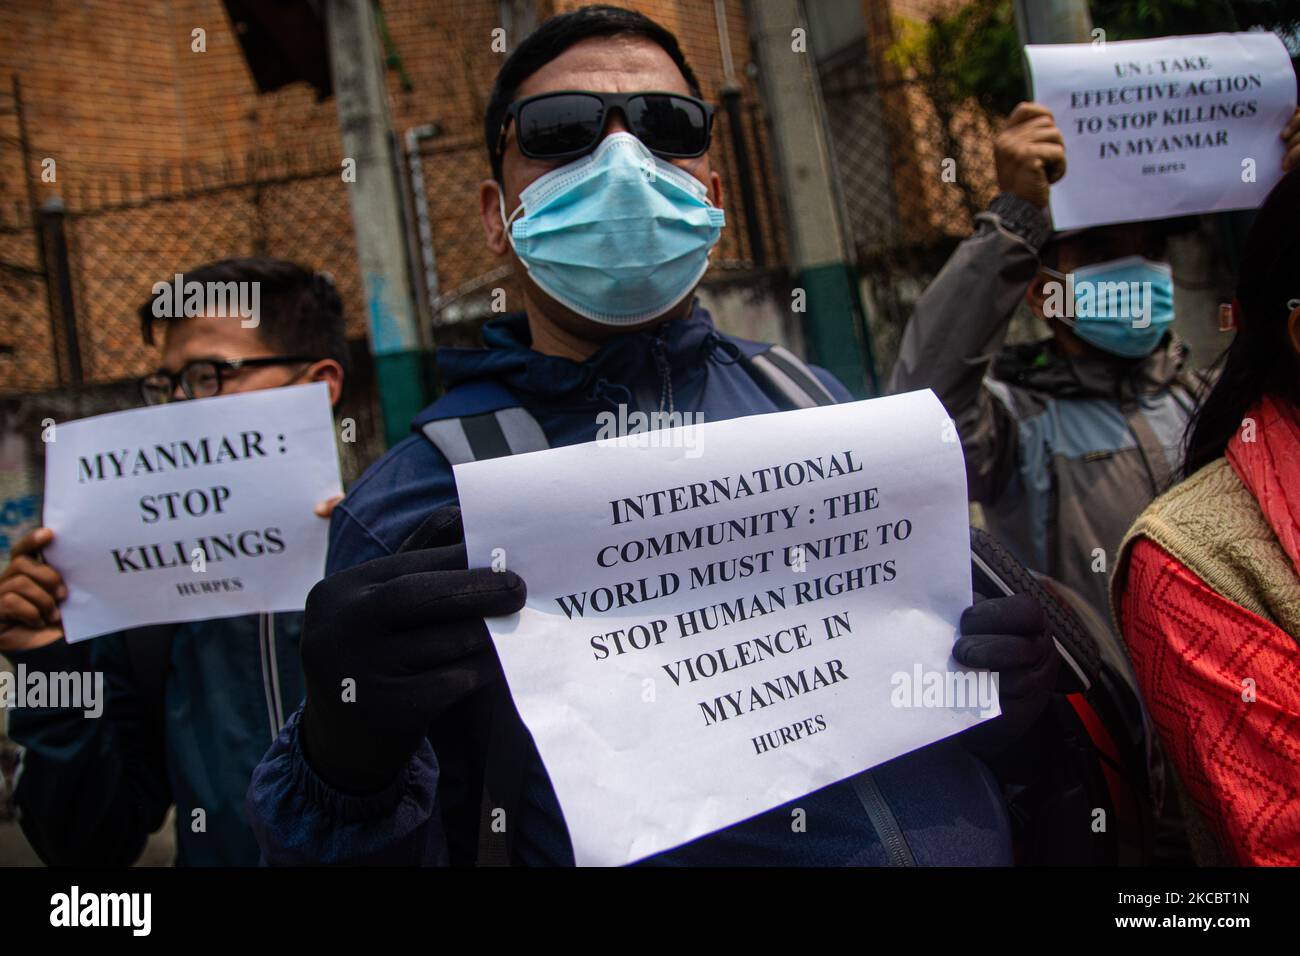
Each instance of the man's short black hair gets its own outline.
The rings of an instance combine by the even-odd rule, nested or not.
[[[319,359],[332,358],[343,367],[345,378],[349,369],[349,354],[341,299],[330,277],[292,262],[265,256],[225,259],[201,265],[182,274],[182,283],[259,283],[259,309],[256,333],[265,344],[280,353],[309,355]],[[151,295],[139,309],[144,342],[154,344],[154,323],[178,319],[154,314],[154,303],[162,293]],[[174,278],[161,280],[172,286]]]
[[[498,71],[485,113],[484,126],[485,139],[494,178],[500,183],[502,176],[502,159],[496,149],[506,111],[517,96],[519,87],[536,71],[582,40],[597,37],[632,36],[645,38],[659,45],[671,58],[682,74],[692,94],[702,98],[701,88],[674,35],[665,28],[639,12],[608,5],[592,5],[549,18],[518,44]]]

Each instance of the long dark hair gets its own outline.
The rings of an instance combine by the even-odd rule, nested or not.
[[[1220,370],[1218,380],[1189,423],[1183,471],[1185,477],[1223,455],[1232,436],[1242,425],[1245,414],[1267,394],[1298,405],[1300,368],[1288,331],[1288,317],[1300,295],[1300,167],[1289,172],[1268,195],[1247,235],[1236,293],[1237,330],[1232,343],[1215,364]]]

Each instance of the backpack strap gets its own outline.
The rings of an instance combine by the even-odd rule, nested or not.
[[[479,819],[477,866],[510,866],[512,862],[519,809],[522,805],[525,771],[531,757],[530,737],[518,714],[504,679],[495,683],[489,690],[490,705],[487,734],[488,746],[485,761]],[[497,832],[494,827],[496,810],[504,811],[505,826],[503,831]]]
[[[779,406],[789,409],[797,409],[838,404],[838,400],[821,382],[808,366],[786,349],[778,345],[773,345],[752,355],[741,354],[740,364],[761,389]]]
[[[1180,387],[1186,400],[1183,408],[1189,416],[1197,409],[1217,381],[1217,374],[1211,369],[1199,369],[1189,370],[1183,369],[1177,375],[1173,383]]]
[[[1141,458],[1150,478],[1153,497],[1159,495],[1169,488],[1175,477],[1176,466],[1170,463],[1164,447],[1141,408],[1135,401],[1127,401],[1121,404],[1121,412],[1124,416],[1127,428],[1133,436]]]
[[[903,829],[884,796],[872,772],[868,770],[850,778],[850,782],[863,807],[887,857],[888,865],[914,867],[918,865]]]
[[[514,406],[493,411],[459,417],[432,420],[420,426],[421,431],[452,465],[546,449],[549,443],[539,423],[524,407]]]
[[[518,715],[505,685],[502,681],[490,689],[486,710],[486,742],[478,820],[477,866],[510,866],[529,750],[527,731]],[[550,446],[543,430],[533,415],[520,405],[487,412],[433,420],[420,425],[420,431],[444,456],[453,465],[546,449]],[[505,812],[505,830],[499,833],[495,827],[497,809]]]

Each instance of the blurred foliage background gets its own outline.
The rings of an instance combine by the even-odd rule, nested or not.
[[[943,83],[945,98],[958,103],[974,100],[991,116],[1005,116],[1028,92],[1012,0],[972,0],[925,21],[900,21],[896,41],[888,54],[896,65]],[[1295,60],[1300,56],[1300,0],[1124,0],[1094,0],[1090,4],[1094,27],[1103,29],[1107,41],[1178,35],[1268,29],[1280,34]]]

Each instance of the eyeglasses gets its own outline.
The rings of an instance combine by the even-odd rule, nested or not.
[[[224,374],[244,369],[286,364],[307,363],[318,361],[313,356],[291,355],[228,360],[199,359],[189,362],[176,375],[161,369],[141,379],[139,386],[141,396],[146,405],[160,405],[173,401],[178,385],[186,399],[198,399],[216,396],[222,392]]]
[[[665,158],[693,158],[703,155],[709,148],[714,108],[697,98],[676,93],[654,92],[623,94],[582,91],[555,91],[528,97],[511,104],[503,120],[497,147],[498,156],[504,153],[506,132],[512,119],[515,123],[520,150],[526,157],[551,161],[575,159],[592,151],[600,140],[610,109],[621,109],[631,131],[652,153]]]

